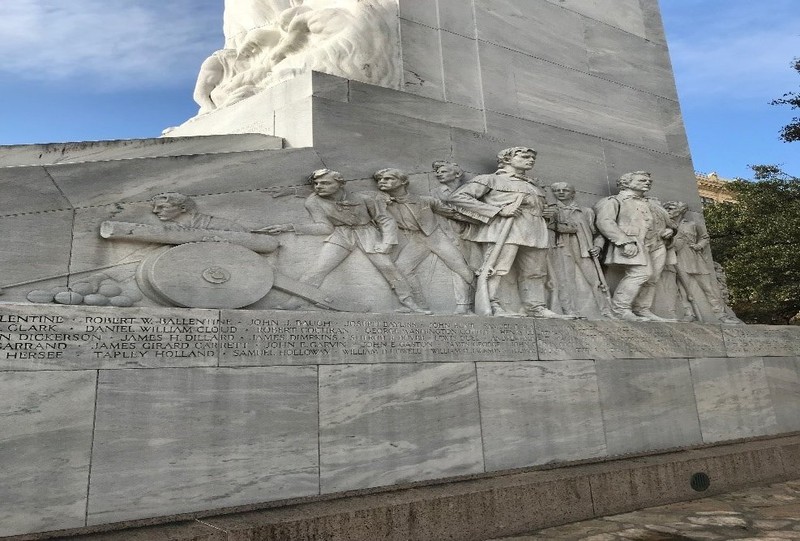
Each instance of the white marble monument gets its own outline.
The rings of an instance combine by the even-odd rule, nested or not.
[[[203,64],[195,91],[202,113],[158,139],[0,147],[0,250],[4,282],[0,286],[0,537],[96,527],[175,514],[187,517],[243,506],[291,505],[348,491],[420,483],[453,484],[453,477],[480,474],[474,481],[495,498],[493,472],[703,445],[796,432],[800,374],[798,328],[737,326],[706,266],[701,209],[656,0],[227,0],[224,45]],[[532,472],[549,478],[561,497],[531,497],[524,483],[511,487],[507,501],[540,501],[558,511],[609,506],[618,477],[595,478],[591,487],[561,483],[560,472]],[[375,519],[359,539],[372,541],[381,528],[418,532],[393,539],[435,539],[424,502]],[[452,519],[486,537],[513,534],[508,517],[522,515],[515,506],[475,499],[482,513]],[[668,322],[694,301],[699,321]],[[627,509],[649,500],[631,488]],[[719,471],[740,470],[721,457]]]

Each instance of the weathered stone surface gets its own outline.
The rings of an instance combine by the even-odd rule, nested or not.
[[[241,135],[219,136],[175,137],[140,139],[79,142],[4,146],[0,146],[0,166],[53,165],[58,164],[183,155],[211,154],[260,150],[273,150],[282,148],[282,138],[268,136],[257,133],[250,133]]]
[[[389,167],[398,167],[410,172],[430,171],[430,161],[450,154],[449,128],[438,124],[395,114],[385,113],[377,114],[373,110],[356,108],[337,102],[321,99],[317,99],[314,105],[315,133],[314,148],[327,167],[340,172],[347,178],[363,178],[382,168]],[[391,147],[392,153],[384,152]]]
[[[447,101],[464,105],[478,109],[482,109],[483,105],[479,73],[479,66],[477,52],[477,43],[473,40],[449,32],[441,31],[440,36],[442,46],[444,83],[445,97]],[[453,8],[452,13],[467,13],[471,18],[471,12]],[[472,129],[479,132],[483,131],[483,124]],[[456,0],[449,0],[452,4]]]
[[[89,524],[94,524],[202,510],[214,507],[241,505],[260,501],[318,494],[317,395],[317,374],[315,368],[299,367],[237,369],[181,369],[149,371],[105,371],[100,373],[88,517]]]
[[[465,10],[464,3],[460,0],[437,0],[439,17],[439,24],[442,29],[452,33],[471,38],[475,38],[476,31],[475,10],[468,7]],[[400,3],[408,3],[410,2],[406,1]],[[411,3],[417,3],[412,0]],[[443,34],[443,40],[445,39]]]
[[[495,360],[536,360],[535,342],[531,340],[534,330],[534,320],[477,319],[454,316],[442,316],[434,318],[421,318],[405,315],[371,314],[367,317],[361,315],[325,312],[283,314],[279,312],[265,313],[222,310],[222,318],[237,330],[220,344],[221,357],[220,363],[225,366],[241,366],[295,364],[355,364],[429,362],[455,362],[476,361],[489,357]]]
[[[668,151],[656,96],[590,75],[492,45],[481,43],[481,66],[490,66],[484,70],[484,91],[487,109],[583,133],[663,152]],[[514,74],[513,81],[508,81],[509,75],[498,77],[487,70],[496,65],[498,72],[506,71]]]
[[[419,23],[433,28],[437,27],[437,1],[424,2],[403,1],[399,3],[399,14],[400,18]]]
[[[800,354],[800,328],[793,326],[773,326],[760,325],[756,326],[743,326],[729,327],[725,326],[722,330],[728,357],[750,357],[754,356],[775,357],[781,357],[792,356]]]
[[[4,194],[13,194],[13,197],[6,197],[0,198],[0,216],[13,215],[45,211],[62,210],[71,208],[69,202],[58,190],[44,168],[38,167],[27,167],[23,168],[16,168],[12,171],[7,170],[0,174],[0,191]],[[9,148],[0,146],[0,159],[2,159],[4,149]],[[28,145],[21,147],[27,149]]]
[[[477,363],[486,471],[493,471],[523,467],[556,461],[585,459],[606,455],[606,444],[595,370],[593,361],[572,361],[566,362],[490,363]]]
[[[495,45],[545,60],[549,62],[579,70],[586,70],[587,62],[583,20],[578,14],[545,2],[531,2],[523,0],[477,0],[475,4],[479,39]],[[491,83],[486,77],[486,67],[493,70],[500,69],[507,63],[495,56],[488,65],[482,61],[484,72],[484,87]]]
[[[77,371],[72,372],[7,373],[0,374],[0,460],[3,472],[3,479],[0,488],[0,535],[5,536],[57,529],[85,526],[86,488],[88,484],[95,396],[96,371]]]
[[[471,88],[472,82],[468,80],[463,80],[462,100],[449,100],[457,103],[446,103],[425,97],[355,82],[350,83],[349,101],[353,106],[371,109],[382,114],[399,114],[414,119],[461,128],[475,132],[482,132],[485,124],[482,112],[473,108],[479,106],[474,100],[480,97],[478,89]],[[454,69],[463,69],[463,63],[454,60]],[[458,104],[464,103],[472,107],[467,107]],[[460,83],[454,82],[454,86]]]
[[[216,366],[219,343],[220,325],[217,311],[201,310],[186,311],[154,308],[127,308],[123,311],[113,307],[83,306],[60,306],[52,305],[0,305],[0,371],[21,371],[141,368],[180,366]]]
[[[663,449],[703,443],[692,388],[692,381],[688,362],[684,359],[648,359],[644,360],[625,360],[597,361],[596,367],[608,454],[612,455],[656,449]]]
[[[568,322],[540,320],[536,324],[539,359],[545,360],[588,359],[628,359],[662,357],[680,358],[719,355],[725,352],[719,326],[694,324],[662,323],[638,323],[634,324],[618,321],[580,321]]]
[[[59,188],[74,206],[93,206],[147,200],[154,195],[167,191],[180,191],[189,194],[212,194],[242,190],[252,190],[292,180],[302,183],[310,171],[323,166],[314,150],[279,150],[228,154],[144,159],[133,162],[118,161],[48,166],[47,170]]]
[[[326,493],[483,472],[483,463],[477,385],[474,366],[470,364],[433,364],[419,365],[399,364],[358,366],[320,367],[320,484],[322,493]]]
[[[578,0],[546,0],[551,3],[584,16],[604,23],[641,37],[645,37],[645,29],[642,22],[642,7],[639,0],[599,1],[595,0],[588,1]],[[648,4],[653,0],[647,0]]]
[[[721,358],[703,359],[690,359],[690,364],[695,397],[704,441],[711,442],[763,435],[776,434],[779,430],[773,407],[762,358]]]
[[[664,97],[677,102],[677,95],[668,54],[665,54],[665,45],[642,40],[640,37],[618,29],[601,22],[587,21],[585,27],[588,55],[589,73],[596,76]],[[625,51],[625,55],[620,55],[618,51]]]
[[[2,263],[3,276],[0,287],[4,288],[1,299],[8,302],[25,302],[25,297],[29,290],[42,288],[47,289],[66,284],[66,276],[58,277],[68,273],[73,221],[73,210],[56,210],[0,217],[0,223],[3,233],[0,243],[0,259]],[[13,284],[33,281],[42,280],[31,285],[14,286]]]
[[[401,35],[403,54],[403,91],[440,100],[444,100],[444,84],[442,70],[442,53],[438,30],[431,27],[401,19]]]
[[[800,431],[800,418],[797,414],[800,409],[800,358],[796,357],[776,358],[762,358],[764,364],[766,377],[769,388],[772,405],[780,432]]]

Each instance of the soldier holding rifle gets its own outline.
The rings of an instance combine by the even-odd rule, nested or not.
[[[457,190],[448,201],[461,213],[480,222],[468,225],[463,235],[463,239],[481,244],[485,256],[476,291],[475,311],[481,315],[509,316],[498,294],[499,287],[514,265],[517,271],[517,285],[525,314],[532,317],[573,319],[550,311],[546,306],[545,284],[547,279],[547,256],[549,245],[548,219],[554,216],[555,210],[546,204],[544,191],[526,173],[534,167],[537,153],[532,148],[515,147],[501,150],[497,155],[498,169],[494,174],[478,175]]]

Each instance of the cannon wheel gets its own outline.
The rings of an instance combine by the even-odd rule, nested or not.
[[[184,244],[159,250],[145,258],[138,267],[136,277],[139,287],[146,296],[163,305],[191,308],[212,308],[233,309],[245,307],[263,298],[272,288],[274,281],[273,270],[264,257],[239,245],[222,242],[199,242]]]

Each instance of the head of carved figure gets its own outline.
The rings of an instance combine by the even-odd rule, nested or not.
[[[620,189],[626,189],[642,193],[649,191],[652,185],[651,173],[644,171],[637,171],[624,174],[617,180],[617,187]]]
[[[498,166],[502,168],[510,168],[522,172],[532,169],[536,160],[537,152],[533,148],[523,147],[512,147],[500,151],[497,155]]]
[[[663,206],[667,211],[673,220],[680,219],[683,217],[688,210],[688,206],[685,202],[677,201],[669,201],[663,204]]]
[[[575,196],[575,188],[570,184],[566,182],[555,182],[550,185],[553,194],[556,199],[563,202],[569,202],[573,200]]]
[[[464,175],[464,171],[457,163],[444,161],[435,161],[432,165],[434,173],[438,181],[443,184],[450,184],[461,180]]]
[[[396,190],[409,184],[408,174],[401,170],[392,168],[385,168],[374,173],[373,178],[377,183],[379,190],[389,192]]]
[[[342,174],[336,171],[328,169],[320,169],[313,172],[308,179],[309,183],[311,184],[316,195],[324,198],[331,197],[339,192],[344,186],[346,182]]]
[[[156,195],[151,199],[153,206],[152,212],[162,221],[171,221],[177,219],[181,214],[195,212],[198,207],[191,197],[177,192],[167,192]]]

